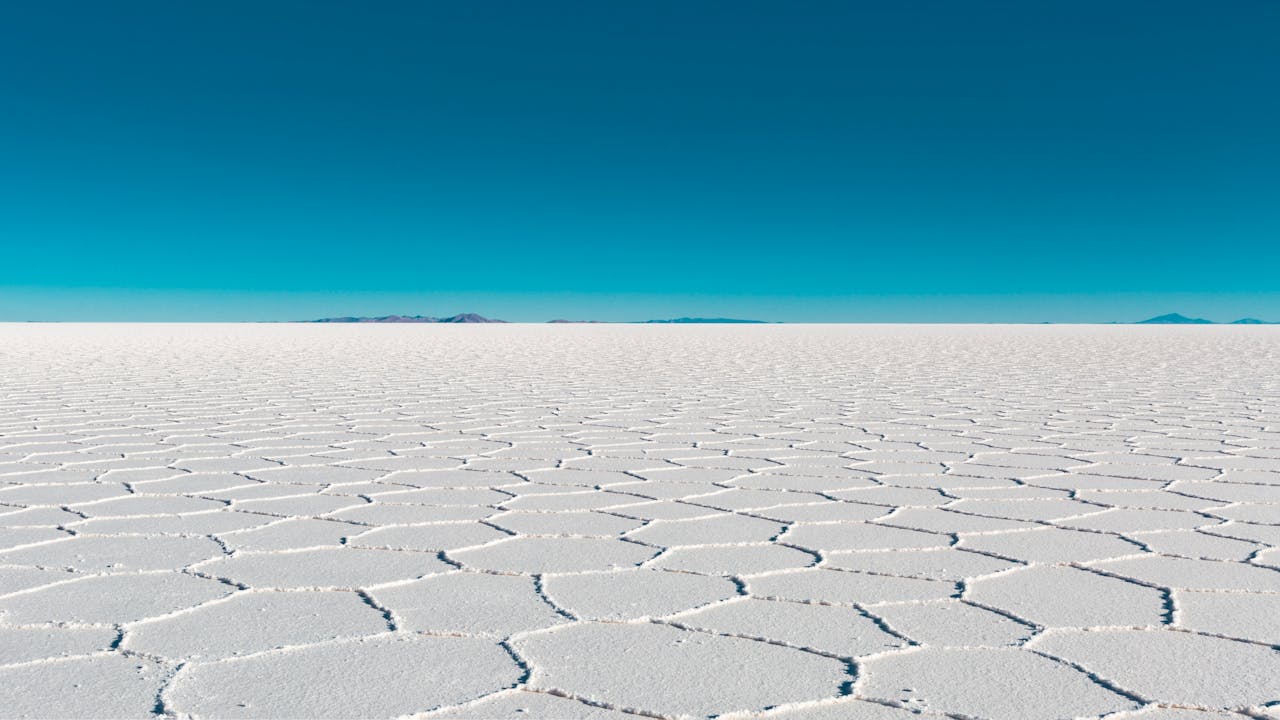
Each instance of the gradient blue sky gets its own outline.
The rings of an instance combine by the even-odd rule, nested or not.
[[[1247,314],[1280,321],[1280,3],[1268,0],[804,2],[226,2],[46,2],[0,5],[0,319],[177,320],[287,319],[352,314],[476,312],[516,320],[727,315],[789,321],[1111,321],[1176,311],[1227,321]]]

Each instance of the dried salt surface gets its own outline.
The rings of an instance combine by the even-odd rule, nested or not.
[[[1066,660],[1108,678],[1142,696],[1176,704],[1221,709],[1241,709],[1275,702],[1280,696],[1280,652],[1272,647],[1171,630],[1121,630],[1112,633],[1063,631],[1045,635],[1034,640],[1031,645],[1034,649]],[[1134,657],[1144,658],[1142,663],[1131,662]]]
[[[521,673],[509,654],[496,644],[477,638],[434,637],[406,634],[355,641],[312,645],[218,662],[187,665],[180,671],[162,697],[165,708],[179,715],[237,718],[336,718],[393,717],[465,702],[516,685]]]
[[[867,696],[890,698],[912,709],[942,711],[995,720],[1025,720],[1088,717],[1137,707],[1139,703],[1107,688],[1068,666],[1023,649],[940,648],[921,649],[873,659],[866,662],[867,678],[858,688]]]
[[[548,598],[557,606],[580,618],[613,621],[634,620],[667,615],[739,596],[738,586],[727,578],[680,572],[667,572],[645,569],[626,569],[615,572],[550,575],[543,576],[543,587]]]
[[[434,576],[414,582],[372,591],[373,598],[382,607],[395,608],[394,622],[406,629],[436,634],[460,634],[503,638],[518,632],[560,624],[569,621],[539,596],[534,578],[517,575],[490,575],[466,572],[458,572]]]
[[[42,626],[0,628],[0,666],[50,658],[87,654],[99,651],[105,651],[118,640],[118,632],[109,627],[72,627]]]
[[[428,713],[425,717],[435,720],[441,719],[456,720],[527,720],[531,718],[558,718],[568,720],[635,720],[636,715],[598,706],[589,705],[571,698],[545,693],[516,690],[491,695],[473,703]]]
[[[692,632],[658,624],[609,624],[584,622],[565,628],[528,636],[515,643],[516,650],[534,668],[528,682],[533,689],[569,693],[625,709],[647,708],[658,713],[710,717],[737,711],[753,711],[812,698],[838,695],[851,676],[847,662],[773,644],[705,632]],[[714,686],[689,681],[690,677],[705,676],[709,668],[715,668]]]
[[[50,660],[22,665],[0,667],[0,708],[6,718],[119,718],[145,716],[153,712],[157,694],[173,671],[153,660],[113,653]]]
[[[240,592],[227,598],[168,616],[131,624],[126,628],[124,648],[149,655],[179,659],[214,659],[248,654],[289,646],[297,646],[345,637],[378,634],[387,631],[387,622],[382,613],[369,605],[354,592]]]
[[[1272,328],[768,326],[761,327],[0,325],[0,677],[0,717],[333,717],[608,718],[633,716],[815,719],[928,717],[1177,720],[1280,716],[1280,332]]]

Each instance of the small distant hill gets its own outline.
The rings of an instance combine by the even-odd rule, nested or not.
[[[1234,321],[1230,324],[1256,325],[1267,324],[1278,324],[1274,322],[1265,321],[1253,318],[1244,318]]]
[[[1176,313],[1170,313],[1139,321],[1135,324],[1215,324],[1210,320],[1199,318],[1192,318]]]
[[[683,318],[650,320],[646,321],[640,321],[644,324],[711,324],[715,323],[726,324],[765,324],[766,321],[743,319],[719,318],[695,318],[685,317]]]
[[[507,321],[487,318],[474,313],[464,313],[442,318],[417,315],[410,316],[402,315],[393,315],[374,317],[340,317],[326,318],[309,321],[315,323],[503,323]]]

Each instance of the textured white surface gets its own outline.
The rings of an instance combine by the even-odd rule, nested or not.
[[[1280,715],[1280,328],[1236,327],[0,325],[0,717],[388,717],[416,714],[460,718],[765,717],[788,718],[1214,718]]]

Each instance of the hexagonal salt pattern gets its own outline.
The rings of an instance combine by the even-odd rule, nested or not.
[[[1280,333],[1275,328],[814,326],[322,326],[285,325],[0,326],[0,717],[365,717],[518,718],[1108,718],[1137,720],[1280,717]]]

